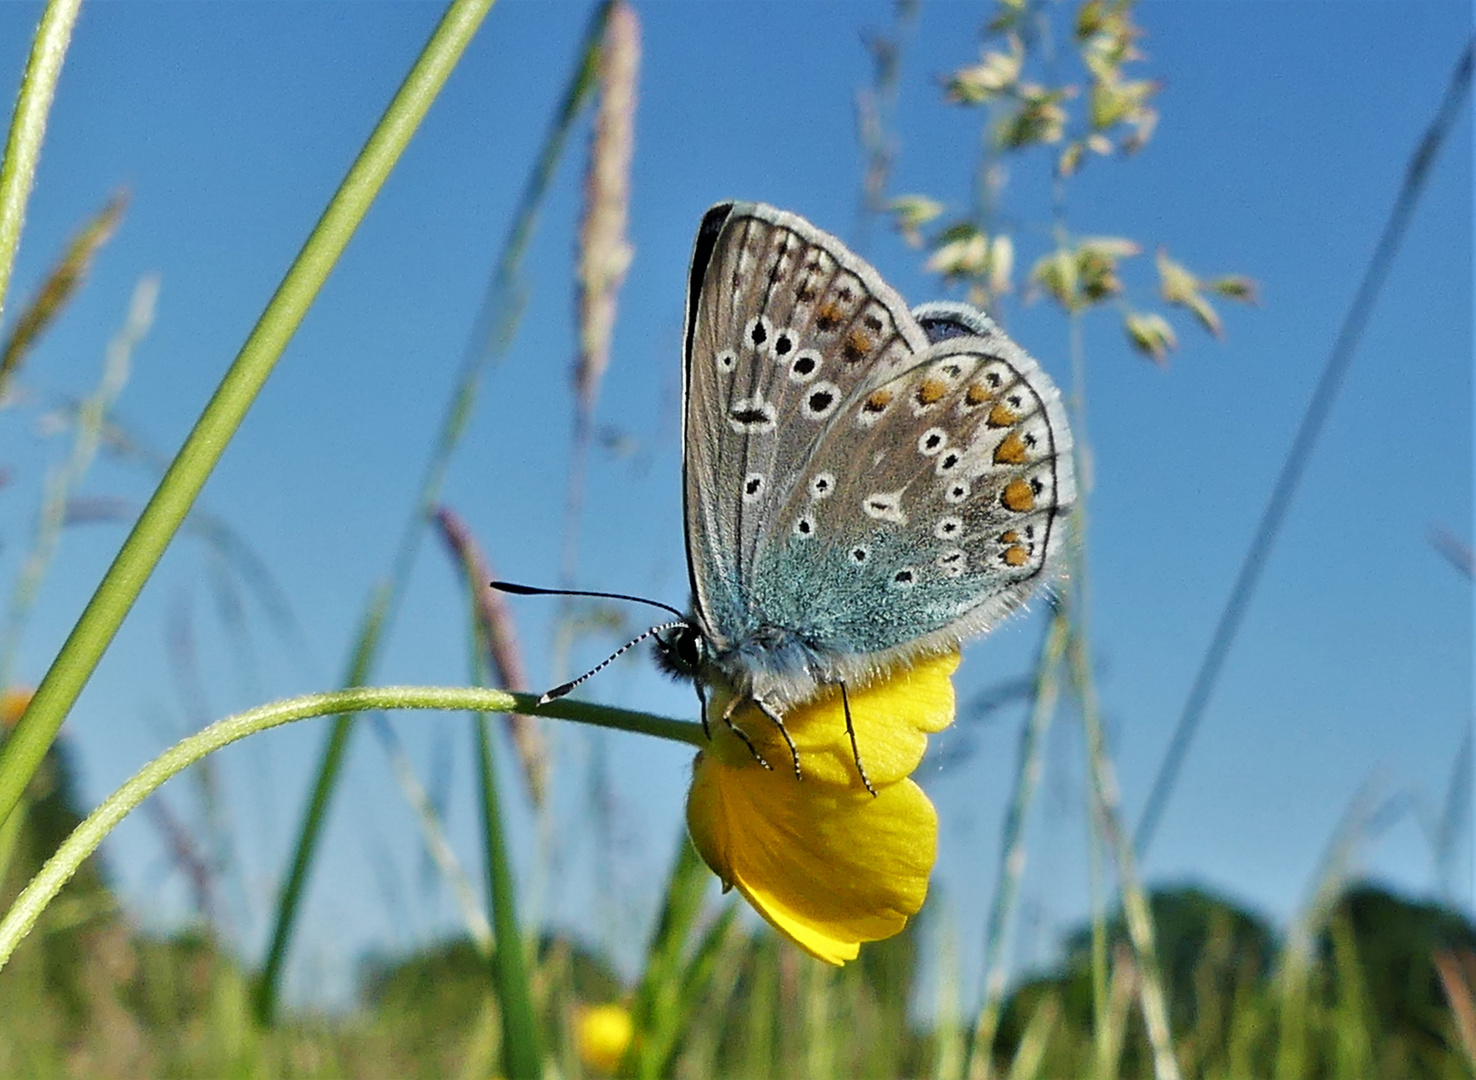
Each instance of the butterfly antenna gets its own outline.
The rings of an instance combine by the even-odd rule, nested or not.
[[[652,627],[628,642],[599,664],[579,677],[543,693],[538,702],[539,707],[565,696],[589,679],[603,670],[634,646],[652,636],[667,630],[689,625],[685,618],[678,621],[670,622]],[[603,596],[607,594],[572,593],[575,595],[592,595]],[[540,593],[553,593],[557,590],[539,590]],[[625,599],[633,598],[613,597]]]
[[[667,611],[681,619],[683,624],[690,622],[683,612],[667,604],[641,597],[629,595],[595,591],[544,588],[501,581],[491,581],[489,586],[500,591],[516,595],[539,596],[572,596],[607,599],[634,602],[648,605]]]

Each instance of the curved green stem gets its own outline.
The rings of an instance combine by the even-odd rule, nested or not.
[[[540,708],[535,696],[482,688],[393,686],[377,688],[356,688],[286,699],[222,719],[174,745],[124,783],[75,829],[19,896],[0,924],[0,968],[6,963],[21,939],[32,929],[40,913],[115,825],[166,781],[214,751],[254,733],[304,718],[374,710],[425,709],[536,714],[671,739],[700,747],[705,741],[700,724],[577,702],[555,702]]]

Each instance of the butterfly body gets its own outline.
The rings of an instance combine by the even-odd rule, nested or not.
[[[1055,568],[1065,533],[1060,519],[1074,498],[1069,432],[1057,391],[1040,367],[982,313],[962,304],[930,304],[912,311],[872,268],[833,237],[795,215],[757,203],[723,203],[708,210],[698,234],[689,279],[683,365],[683,467],[687,550],[695,610],[691,626],[659,641],[668,663],[708,684],[721,680],[775,718],[829,684],[859,686],[923,655],[950,650],[1014,610]]]

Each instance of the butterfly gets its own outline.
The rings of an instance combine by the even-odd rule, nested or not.
[[[683,353],[683,488],[686,549],[693,602],[691,617],[654,630],[658,659],[667,670],[695,679],[707,722],[706,689],[721,682],[734,691],[722,718],[767,768],[750,738],[732,723],[736,707],[750,701],[780,729],[802,776],[798,753],[784,726],[784,711],[837,683],[845,691],[993,627],[1058,570],[1075,492],[1069,427],[1058,391],[1045,372],[984,313],[959,302],[928,303],[911,310],[875,270],[834,237],[794,214],[759,203],[725,201],[706,211],[696,238],[688,278]],[[846,719],[857,766],[866,781],[847,705]]]

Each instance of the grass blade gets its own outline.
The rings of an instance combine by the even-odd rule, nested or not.
[[[974,1080],[987,1080],[992,1075],[994,1038],[998,1027],[1005,989],[1005,941],[1025,864],[1025,821],[1040,778],[1042,748],[1059,695],[1057,670],[1065,652],[1068,628],[1067,615],[1058,610],[1051,620],[1037,665],[1031,714],[1021,736],[1014,794],[1004,827],[999,876],[988,919],[984,962],[985,980],[984,999],[967,1052],[964,1074]]]
[[[486,714],[475,715],[477,762],[483,802],[483,820],[489,895],[494,927],[493,977],[502,1018],[501,1048],[504,1074],[515,1080],[542,1076],[542,1053],[532,1002],[521,931],[517,917],[515,888],[501,818],[493,745]]]
[[[10,814],[65,718],[224,451],[291,337],[490,5],[491,0],[456,0],[385,112],[183,445],[37,690],[28,709],[0,753],[0,819]]]
[[[415,508],[406,524],[390,575],[373,590],[352,651],[343,685],[360,685],[370,679],[383,632],[392,620],[425,531],[439,497],[446,471],[463,433],[489,362],[503,355],[522,307],[518,273],[535,221],[568,134],[589,93],[593,78],[593,62],[609,4],[604,4],[593,17],[559,111],[523,193],[515,220],[506,240],[436,442],[425,470]],[[258,1020],[265,1023],[274,1011],[278,985],[306,879],[346,752],[354,716],[338,716],[327,739],[286,881],[279,896],[272,937],[255,998]]]
[[[81,0],[49,0],[36,33],[19,92],[3,159],[0,163],[0,316],[3,312],[6,297],[50,110]]]
[[[691,843],[684,828],[681,832],[678,847],[656,930],[648,949],[643,975],[634,995],[632,1012],[635,1034],[620,1073],[627,1077],[652,1077],[659,1074],[661,1062],[673,1040],[676,1021],[682,1014],[682,959],[687,939],[701,909],[711,874]]]

